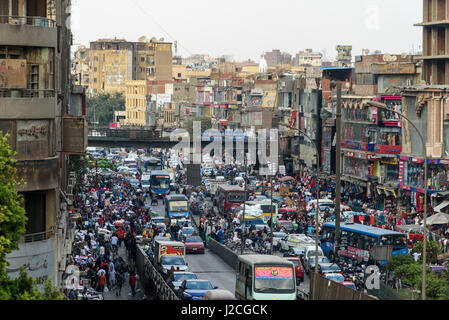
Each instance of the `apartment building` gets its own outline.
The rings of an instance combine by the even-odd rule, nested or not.
[[[20,242],[19,249],[8,255],[8,275],[12,278],[19,276],[19,268],[22,267],[42,285],[50,276],[56,284],[60,285],[66,265],[67,250],[71,248],[71,218],[67,209],[70,204],[74,176],[69,175],[70,158],[76,154],[84,154],[87,143],[87,127],[83,114],[82,101],[83,91],[70,85],[70,55],[71,33],[66,24],[68,1],[0,0],[0,72],[3,80],[0,84],[0,130],[5,134],[9,134],[9,143],[16,152],[18,177],[25,182],[16,188],[23,195],[26,214],[28,218],[25,235]]]

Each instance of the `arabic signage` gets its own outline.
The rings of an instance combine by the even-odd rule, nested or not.
[[[18,121],[17,126],[17,141],[31,141],[46,140],[48,135],[49,127],[49,122],[46,120],[37,120],[33,121]]]
[[[184,256],[184,247],[180,246],[174,246],[164,245],[160,247],[161,252],[160,256],[167,255],[173,255]]]
[[[293,268],[289,267],[255,267],[255,278],[258,279],[293,279]]]
[[[368,154],[357,152],[345,151],[345,156],[354,158],[368,160],[372,159],[376,159],[377,157],[377,155],[375,154]]]
[[[342,148],[358,150],[365,151],[369,151],[370,147],[369,144],[356,141],[342,140],[341,142],[341,146]]]
[[[0,59],[0,88],[7,88],[11,89],[14,88],[27,88],[27,61],[20,59]]]
[[[402,151],[402,147],[400,146],[379,145],[375,145],[375,152],[385,154],[400,154]]]

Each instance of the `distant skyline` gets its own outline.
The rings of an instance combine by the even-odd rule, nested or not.
[[[362,49],[380,50],[384,53],[407,53],[420,51],[422,42],[422,29],[412,25],[422,21],[422,0],[319,0],[315,1],[301,0],[279,0],[275,1],[263,0],[229,0],[225,2],[214,0],[169,0],[161,1],[129,0],[125,2],[118,0],[73,0],[72,27],[75,48],[80,44],[88,46],[90,42],[103,38],[123,38],[129,41],[135,41],[142,36],[161,38],[171,42],[178,41],[178,54],[185,58],[193,54],[208,54],[214,57],[228,55],[239,61],[251,59],[259,63],[262,53],[276,49],[293,55],[308,48],[324,53],[326,59],[335,59],[337,45],[353,45],[353,56],[362,54]]]

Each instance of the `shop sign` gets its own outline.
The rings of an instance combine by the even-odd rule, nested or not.
[[[49,122],[45,120],[38,120],[34,121],[18,121],[17,128],[17,142],[26,141],[31,141],[46,140],[48,135],[49,127]]]
[[[384,164],[397,165],[398,165],[398,161],[397,158],[391,158],[391,159],[380,161]]]
[[[343,140],[341,143],[342,148],[353,149],[355,150],[368,151],[368,144],[355,141],[353,141]]]
[[[401,146],[397,146],[379,145],[375,145],[375,152],[385,154],[399,154],[402,152],[402,148]]]

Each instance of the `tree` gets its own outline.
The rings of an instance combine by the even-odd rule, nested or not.
[[[37,287],[37,282],[33,279],[22,269],[18,278],[11,280],[8,276],[6,271],[7,263],[6,256],[14,250],[18,249],[21,236],[25,233],[27,219],[25,211],[22,205],[23,201],[23,197],[17,192],[16,188],[20,183],[17,178],[17,171],[14,165],[16,161],[13,157],[17,154],[12,151],[8,143],[6,136],[0,131],[0,300],[42,300],[51,299],[62,299],[63,297],[57,289],[53,288],[51,280],[47,281],[44,293],[40,292]]]
[[[437,241],[427,241],[426,246],[427,257],[426,258],[426,262],[433,263],[437,263],[437,259],[438,255],[442,252],[442,248],[441,247]],[[419,241],[418,243],[417,241],[413,247],[412,252],[420,253],[421,255],[420,260],[422,261],[423,246],[423,242]]]
[[[392,256],[387,263],[387,270],[390,271],[395,272],[396,269],[400,266],[414,263],[414,260],[412,256],[408,254],[404,254],[403,256],[402,254],[400,255]]]
[[[193,136],[193,125],[194,121],[200,121],[201,123],[201,129],[202,133],[207,130],[212,128],[212,124],[211,119],[210,117],[198,117],[193,120],[188,120],[185,125],[185,127],[184,129],[188,131],[190,135],[191,139]]]
[[[414,288],[418,285],[421,280],[422,270],[422,266],[418,263],[414,263],[410,264],[406,264],[398,266],[395,270],[395,275],[404,282],[408,284],[413,288]],[[413,298],[413,290],[412,292],[412,300]]]
[[[109,126],[109,123],[114,122],[114,111],[125,111],[125,98],[122,93],[115,93],[113,94],[102,94],[86,99],[86,115],[89,126],[96,122],[101,126]]]

